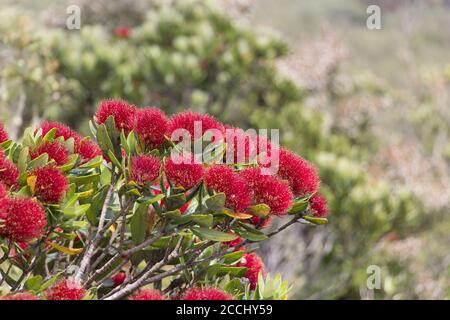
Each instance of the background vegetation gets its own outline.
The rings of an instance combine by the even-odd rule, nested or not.
[[[275,238],[261,248],[268,271],[278,271],[294,285],[290,298],[449,298],[450,278],[449,234],[450,174],[450,43],[449,39],[450,9],[447,1],[398,1],[394,7],[387,1],[376,1],[382,8],[383,30],[369,31],[365,26],[367,0],[344,1],[216,1],[212,3],[201,1],[124,1],[22,1],[16,2],[0,0],[0,114],[13,138],[26,126],[48,119],[62,121],[88,134],[88,128],[84,127],[99,101],[106,97],[120,97],[138,105],[155,105],[170,113],[188,108],[213,114],[222,120],[244,127],[280,128],[282,142],[318,164],[323,182],[322,191],[329,199],[331,215],[329,225],[319,230],[308,230],[299,225],[282,238]],[[73,3],[80,5],[82,14],[82,29],[69,31],[65,28],[66,6]],[[370,264],[382,267],[383,289],[371,291],[366,288],[367,268]],[[130,27],[130,37],[117,37],[115,29],[122,26]]]

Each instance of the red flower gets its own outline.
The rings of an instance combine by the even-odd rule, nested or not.
[[[250,220],[251,224],[252,224],[259,229],[263,229],[268,227],[272,221],[272,217],[270,217],[270,216],[264,219],[261,219],[263,218],[257,216],[253,216]],[[262,220],[262,224],[261,222]]]
[[[209,168],[205,176],[205,182],[207,187],[217,192],[223,192],[227,198],[225,206],[238,212],[243,212],[250,206],[251,200],[251,193],[245,180],[236,173],[234,171],[231,167],[224,165],[216,165]]]
[[[102,155],[102,152],[99,146],[94,142],[88,139],[82,139],[75,147],[75,151],[79,156],[82,164],[87,162],[98,156]]]
[[[320,182],[317,172],[317,169],[307,161],[301,157],[281,147],[279,155],[279,168],[278,175],[283,179],[287,180],[295,196],[302,197],[315,193],[318,189]]]
[[[141,155],[132,157],[131,162],[131,166],[130,171],[131,179],[134,180],[138,184],[142,186],[148,183],[152,182],[159,177],[161,164],[159,158],[149,155]]]
[[[273,215],[284,215],[291,206],[293,201],[293,196],[288,185],[274,176],[262,174],[260,168],[249,168],[242,171],[241,175],[247,182],[253,193],[255,203],[259,204],[263,203],[269,206]]]
[[[81,300],[85,295],[85,289],[77,285],[73,282],[69,280],[62,280],[46,291],[46,298],[49,300]]]
[[[185,111],[172,116],[169,120],[168,127],[168,132],[169,138],[175,130],[180,129],[184,129],[188,131],[190,135],[192,141],[201,138],[206,131],[210,129],[216,129],[223,133],[224,129],[223,125],[219,122],[213,117],[209,115],[196,113],[189,111]],[[195,126],[201,123],[201,131],[197,130],[197,131],[194,130]]]
[[[136,294],[130,297],[129,300],[165,300],[165,299],[164,295],[160,292],[156,290],[147,289],[143,289],[145,290],[142,290]]]
[[[244,255],[241,259],[241,260],[238,264],[239,267],[246,267],[247,269],[245,276],[249,281],[250,285],[250,287],[253,291],[255,289],[258,282],[258,277],[259,273],[262,273],[263,277],[265,274],[265,270],[264,265],[260,257],[254,253],[250,253],[248,254],[244,254]]]
[[[58,203],[63,197],[69,186],[67,178],[57,169],[48,165],[47,167],[38,168],[32,172],[32,176],[36,176],[35,193],[40,200],[47,203]]]
[[[5,198],[8,194],[8,189],[1,181],[0,183],[0,199]]]
[[[204,171],[203,166],[200,164],[194,163],[194,159],[193,155],[181,156],[183,155],[172,155],[166,160],[164,168],[166,176],[169,181],[175,186],[180,186],[187,190],[190,189],[199,183],[203,177]]]
[[[122,284],[125,281],[126,277],[126,273],[124,272],[120,272],[118,273],[112,277],[112,280],[114,284],[114,286],[118,286]]]
[[[148,147],[153,148],[157,148],[162,145],[165,141],[165,135],[167,131],[167,120],[164,113],[160,110],[156,108],[150,107],[148,108],[141,109],[136,112],[135,126],[134,130],[145,143]]]
[[[311,210],[313,211],[313,215],[316,217],[326,217],[328,214],[327,202],[325,198],[320,195],[316,194],[314,195],[313,195],[309,201],[310,203]]]
[[[4,128],[3,124],[1,122],[0,125],[0,143],[7,141],[9,138],[8,139],[8,134]]]
[[[50,160],[54,160],[58,166],[63,165],[68,162],[69,158],[69,153],[64,145],[57,141],[53,141],[51,142],[45,142],[40,145],[30,152],[31,159],[34,159],[45,153],[47,154]]]
[[[125,26],[120,26],[115,29],[115,35],[120,38],[128,38],[130,35],[130,28],[129,28]]]
[[[7,295],[3,297],[0,297],[0,300],[38,300],[40,299],[36,296],[30,293],[26,292],[22,293],[18,293],[10,295]]]
[[[4,198],[0,200],[0,219],[5,220],[4,227],[0,228],[0,235],[14,241],[25,242],[42,236],[46,225],[46,215],[44,210],[39,203],[29,198]]]
[[[211,288],[192,288],[187,291],[184,295],[182,299],[183,300],[234,300],[234,297],[223,291],[219,289],[210,287]]]
[[[51,129],[55,128],[56,130],[55,138],[62,137],[66,140],[73,138],[76,146],[81,138],[80,135],[68,127],[63,124],[56,122],[43,122],[40,127],[42,130],[42,135],[45,136]]]
[[[18,184],[19,172],[19,171],[15,164],[5,158],[0,158],[0,182],[2,182],[8,187],[16,186]]]
[[[95,119],[98,124],[103,124],[111,116],[114,118],[116,129],[120,131],[123,129],[126,133],[130,132],[133,128],[135,112],[136,112],[136,108],[130,105],[126,102],[122,100],[103,100],[100,104],[95,115]]]

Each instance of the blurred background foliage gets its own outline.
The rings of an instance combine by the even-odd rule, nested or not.
[[[369,31],[365,26],[367,0],[336,1],[281,0],[185,1],[138,0],[134,1],[16,1],[0,0],[0,115],[12,137],[17,137],[23,128],[46,119],[58,120],[87,133],[87,122],[100,99],[117,96],[140,106],[155,105],[169,113],[190,108],[196,111],[210,113],[228,123],[248,128],[280,128],[281,142],[318,165],[323,182],[322,191],[328,198],[331,213],[329,226],[318,229],[294,227],[282,238],[275,238],[260,249],[270,273],[280,271],[294,286],[290,298],[360,299],[450,298],[449,212],[450,194],[450,40],[450,2],[442,0],[412,1],[373,1],[382,7],[383,30]],[[69,30],[65,27],[66,9],[71,3],[81,7],[81,30]],[[382,268],[382,289],[367,290],[367,268],[370,264]],[[118,27],[130,27],[130,35],[125,37],[115,34]]]

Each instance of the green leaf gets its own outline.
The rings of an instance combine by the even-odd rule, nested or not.
[[[104,186],[100,188],[96,194],[92,197],[91,205],[86,214],[86,216],[89,222],[93,225],[97,225],[97,218],[100,214],[110,186],[108,185],[104,185]]]
[[[219,264],[215,264],[213,265],[212,265],[207,268],[207,272],[208,276],[212,277],[215,276],[221,276],[228,275],[236,277],[242,277],[246,275],[247,269],[246,267],[238,267],[228,266]]]
[[[236,262],[241,259],[244,253],[243,251],[239,250],[225,255],[222,258],[225,264],[231,264]]]
[[[137,199],[137,202],[147,205],[150,205],[159,201],[163,199],[164,199],[165,195],[163,194],[157,194],[159,195],[151,196],[144,197]]]
[[[55,138],[57,130],[56,128],[53,128],[49,130],[43,138],[43,142],[44,140],[45,142],[53,140]]]
[[[73,218],[78,217],[86,213],[90,207],[92,205],[90,204],[81,204],[83,205],[78,205],[66,208],[63,211],[64,215],[69,218]]]
[[[210,197],[205,200],[205,204],[208,209],[214,211],[218,211],[222,209],[225,205],[225,203],[226,197],[224,193],[218,193]]]
[[[100,147],[104,154],[108,154],[108,150],[114,151],[114,147],[110,137],[104,124],[97,126],[97,141]]]
[[[316,225],[323,225],[328,223],[328,219],[326,218],[321,218],[309,216],[304,216],[301,218]]]
[[[134,244],[139,244],[144,241],[146,234],[146,229],[148,221],[148,206],[142,204],[136,203],[133,210],[134,212],[130,222],[130,225],[132,240]]]
[[[224,291],[230,294],[235,295],[240,292],[244,291],[244,288],[240,280],[241,279],[233,279],[227,283],[224,287]]]
[[[304,198],[294,201],[294,202],[293,206],[291,208],[288,213],[292,215],[293,214],[297,214],[302,212],[306,210],[308,206],[309,201],[309,197],[305,198]]]
[[[258,204],[250,207],[249,208],[250,212],[259,217],[267,217],[270,212],[270,208],[268,205],[264,204]]]
[[[162,216],[169,218],[175,219],[181,217],[181,213],[179,209],[174,210],[165,212],[162,213]]]
[[[248,240],[256,242],[265,240],[268,238],[265,234],[258,230],[250,230],[234,229],[235,232],[241,237]]]
[[[28,170],[32,170],[36,168],[45,166],[47,164],[48,160],[48,155],[49,154],[45,153],[43,154],[42,154],[36,158],[29,162],[28,166]]]
[[[103,160],[103,156],[100,155],[92,159],[86,163],[79,166],[81,168],[96,168],[100,166],[102,164]]]
[[[234,234],[231,234],[211,229],[197,227],[190,228],[194,234],[201,238],[221,242],[225,242],[234,240],[238,237]]]
[[[27,147],[23,147],[25,148],[22,148],[19,154],[18,162],[17,164],[18,168],[21,173],[25,172],[27,168],[27,164],[29,152],[29,148]]]
[[[94,174],[86,175],[82,176],[70,175],[68,177],[70,183],[74,183],[77,185],[84,185],[97,181],[100,176],[100,174],[98,173],[92,173]]]
[[[74,168],[75,165],[78,159],[78,154],[72,154],[71,156],[70,154],[69,160],[67,163],[58,167],[61,171],[66,172],[67,172]]]
[[[213,223],[213,216],[210,214],[192,214],[191,217],[193,221],[202,226],[207,227],[211,227]]]
[[[25,283],[25,288],[29,290],[30,291],[36,292],[39,291],[43,278],[39,274],[28,279]]]

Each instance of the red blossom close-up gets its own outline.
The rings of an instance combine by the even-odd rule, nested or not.
[[[315,217],[326,217],[328,214],[327,199],[322,196],[318,194],[314,194],[309,201],[310,203],[311,208]]]
[[[115,124],[117,130],[124,130],[126,134],[133,129],[134,123],[134,119],[136,111],[135,107],[122,100],[103,100],[100,104],[95,115],[95,119],[98,124],[103,124],[111,116],[114,118]]]
[[[46,295],[47,300],[82,300],[86,293],[85,289],[81,287],[71,280],[63,279],[54,285],[45,292],[45,297]]]
[[[54,160],[57,166],[61,166],[68,162],[69,158],[69,153],[66,147],[61,143],[57,141],[50,142],[45,142],[40,145],[30,152],[31,159],[35,159],[43,154],[47,154],[50,160]]]
[[[223,192],[226,197],[226,207],[234,210],[238,212],[243,212],[248,208],[251,202],[251,193],[245,180],[236,173],[234,171],[231,167],[224,165],[215,165],[208,169],[205,175],[205,182],[207,187],[217,192]]]
[[[58,203],[63,197],[69,186],[68,181],[66,177],[61,171],[54,167],[50,166],[40,168],[36,169],[31,173],[31,176],[36,176],[35,187],[34,186],[36,196],[42,201],[48,203]]]
[[[21,242],[25,242],[42,236],[47,222],[46,218],[46,214],[42,206],[36,201],[30,198],[4,198],[0,200],[0,219],[4,220],[3,227],[0,227],[0,235],[11,240]]]
[[[234,300],[233,296],[219,289],[211,287],[207,287],[203,288],[192,288],[185,292],[186,293],[182,296],[182,300]]]
[[[149,155],[142,155],[136,156],[131,158],[131,164],[130,171],[131,179],[137,183],[137,184],[142,185],[148,184],[152,182],[159,177],[160,172],[161,164],[160,160],[156,157]]]
[[[259,168],[249,168],[242,171],[240,174],[247,182],[253,194],[255,204],[265,204],[270,207],[270,213],[278,216],[286,214],[288,210],[292,206],[293,200],[293,196],[290,190],[289,186],[275,176],[262,174],[261,169]]]
[[[245,278],[247,278],[250,284],[250,288],[253,290],[255,289],[258,282],[258,275],[261,273],[264,277],[265,273],[265,268],[263,263],[260,257],[254,253],[248,253],[243,256],[238,264],[238,266],[245,267],[247,268],[246,275],[245,273]]]
[[[166,117],[164,113],[159,109],[152,107],[145,108],[136,110],[134,130],[147,146],[151,148],[157,148],[161,146],[166,140],[165,136],[167,132],[168,125]]]

